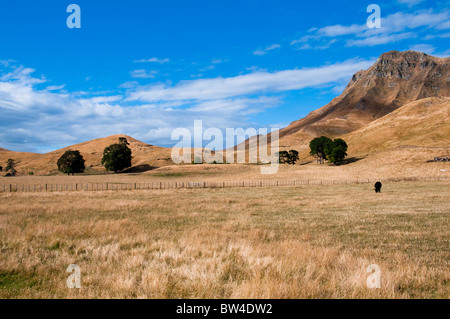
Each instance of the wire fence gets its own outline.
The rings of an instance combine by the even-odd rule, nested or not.
[[[5,184],[0,187],[0,192],[47,192],[88,191],[108,191],[131,190],[148,190],[171,189],[215,188],[252,187],[302,186],[307,185],[331,185],[354,184],[363,184],[374,183],[379,180],[383,183],[409,181],[441,181],[450,179],[447,175],[438,177],[412,177],[396,178],[374,179],[358,179],[336,180],[262,180],[210,182],[150,182],[144,183],[140,182],[132,183],[119,183],[115,182],[97,183],[76,183],[54,184]]]

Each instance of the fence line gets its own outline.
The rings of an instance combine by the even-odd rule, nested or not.
[[[132,190],[178,189],[207,188],[255,187],[293,186],[310,185],[331,185],[354,184],[374,183],[379,180],[384,183],[389,182],[414,181],[436,181],[449,180],[450,177],[444,176],[439,177],[415,177],[397,178],[375,179],[328,180],[261,180],[239,181],[205,182],[172,182],[120,183],[109,182],[105,183],[83,183],[49,184],[5,184],[0,187],[0,192],[43,192],[66,191],[107,191]]]

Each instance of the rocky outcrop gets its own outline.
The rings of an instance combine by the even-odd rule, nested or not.
[[[450,58],[438,58],[420,52],[410,51],[401,52],[397,51],[391,51],[381,55],[369,69],[355,73],[342,94],[323,107],[310,113],[307,117],[293,122],[279,133],[282,138],[293,134],[313,136],[322,135],[338,136],[351,132],[395,110],[401,106],[420,99],[431,97],[443,97],[450,96]]]

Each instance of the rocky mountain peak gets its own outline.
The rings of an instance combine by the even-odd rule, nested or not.
[[[310,113],[306,118],[296,121],[281,131],[282,135],[292,134],[299,131],[306,132],[316,135],[328,134],[334,136],[345,134],[361,127],[372,121],[385,115],[408,103],[429,97],[450,97],[450,58],[439,58],[421,52],[411,51],[391,51],[382,54],[370,68],[355,73],[342,94],[323,107]]]

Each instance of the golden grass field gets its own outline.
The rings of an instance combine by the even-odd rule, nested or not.
[[[449,181],[384,183],[381,195],[373,193],[372,184],[282,187],[250,188],[110,191],[101,192],[0,193],[0,298],[329,298],[450,298],[450,220]],[[366,288],[367,268],[372,263],[381,267],[381,289]],[[81,289],[68,289],[66,268],[71,263],[81,267]]]

